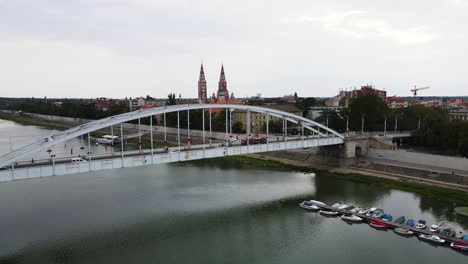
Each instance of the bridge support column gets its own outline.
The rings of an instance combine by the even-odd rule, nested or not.
[[[91,157],[91,152],[90,145],[91,147],[90,140],[90,133],[87,134],[88,138],[88,155],[89,167],[89,171],[93,170],[92,169],[91,162],[92,162]],[[53,163],[56,163],[54,161],[54,157],[53,159]],[[55,170],[55,164],[54,165],[54,172]]]
[[[15,170],[14,166],[14,162],[13,161],[11,165],[12,171],[12,177],[11,178],[13,182],[15,178],[14,177]]]
[[[269,113],[267,113],[266,120],[266,127],[267,143],[267,152],[269,149]]]
[[[113,150],[114,146],[114,136],[113,125],[111,125],[111,134],[112,138],[111,145],[111,154],[113,157],[114,148]]]
[[[187,146],[190,150],[191,145],[190,138],[190,110],[187,110]]]
[[[139,117],[138,119],[138,138],[139,150],[141,153],[142,149],[141,136],[141,121]]]
[[[180,162],[180,153],[181,149],[180,140],[180,114],[178,110],[177,112],[177,133],[178,149],[178,159]]]
[[[302,121],[301,124],[301,136],[302,144],[302,148],[304,148],[304,125]]]
[[[124,139],[123,129],[123,125],[121,122],[120,126],[121,142],[121,154],[122,166],[121,166],[123,169],[124,165],[124,141],[123,137]]]
[[[203,108],[202,111],[202,136],[203,152],[203,158],[205,158],[205,108]]]
[[[154,161],[154,157],[153,142],[153,116],[150,116],[150,136],[151,158],[151,163],[152,165]]]
[[[212,111],[210,107],[209,112],[209,143],[211,148],[212,144],[212,123],[211,119],[212,121],[211,115],[212,117],[212,112],[211,114]]]
[[[247,110],[247,152],[250,153],[249,145],[250,141],[251,125],[251,117],[250,110]]]
[[[225,124],[226,124],[225,128],[226,132],[225,133],[225,140],[227,141],[229,139],[228,134],[228,109],[226,109],[225,120]]]

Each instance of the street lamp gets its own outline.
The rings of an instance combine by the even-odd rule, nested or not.
[[[361,132],[363,135],[364,129],[364,118],[366,115],[367,114],[362,114],[361,119],[362,120],[361,125]]]
[[[384,136],[386,136],[386,126],[387,122],[386,115],[384,115]]]

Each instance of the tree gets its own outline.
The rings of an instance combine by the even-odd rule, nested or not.
[[[166,100],[166,104],[164,105],[176,105],[177,103],[175,96],[175,93],[172,93],[168,94],[168,99]]]
[[[349,123],[351,130],[360,131],[362,123],[362,119],[364,119],[365,131],[379,131],[383,130],[384,118],[389,111],[387,106],[383,99],[377,95],[373,94],[365,94],[353,98],[349,104],[350,118]]]
[[[232,125],[232,129],[233,133],[244,133],[242,122],[238,121],[236,122]]]

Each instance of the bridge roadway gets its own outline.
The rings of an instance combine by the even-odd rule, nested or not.
[[[330,136],[325,138],[306,138],[300,139],[296,138],[291,140],[271,142],[267,144],[262,144],[224,147],[220,146],[199,145],[195,145],[188,149],[179,149],[179,147],[173,147],[166,151],[162,149],[147,149],[140,151],[132,151],[116,152],[109,154],[91,156],[88,162],[78,162],[72,163],[70,158],[54,159],[53,163],[49,160],[43,160],[32,163],[19,163],[13,168],[3,168],[0,172],[0,182],[41,177],[80,173],[109,169],[140,166],[203,159],[263,152],[302,148],[318,147],[320,146],[344,144],[343,138]]]
[[[407,227],[401,224],[398,224],[392,221],[383,221],[382,219],[369,216],[368,216],[364,214],[355,213],[355,215],[360,217],[366,221],[368,222],[377,221],[383,222],[387,224],[392,228],[405,228],[410,230],[414,232],[415,235],[421,234],[430,235],[436,235],[440,237],[446,241],[447,242],[465,242],[467,241],[456,237],[451,237],[434,232],[430,231],[428,228],[424,229],[420,229],[413,227]],[[331,211],[336,211],[340,213],[341,214],[349,214],[348,212],[326,205],[319,204],[313,202],[315,205],[321,209],[323,209]]]

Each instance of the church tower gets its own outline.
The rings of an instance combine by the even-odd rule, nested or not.
[[[225,76],[223,64],[222,66],[220,75],[220,79],[218,84],[217,101],[220,102],[225,102],[229,101],[229,93],[227,88],[227,84]]]
[[[205,76],[203,66],[203,64],[201,64],[199,79],[198,84],[198,99],[202,102],[206,102],[207,100],[207,89]]]

